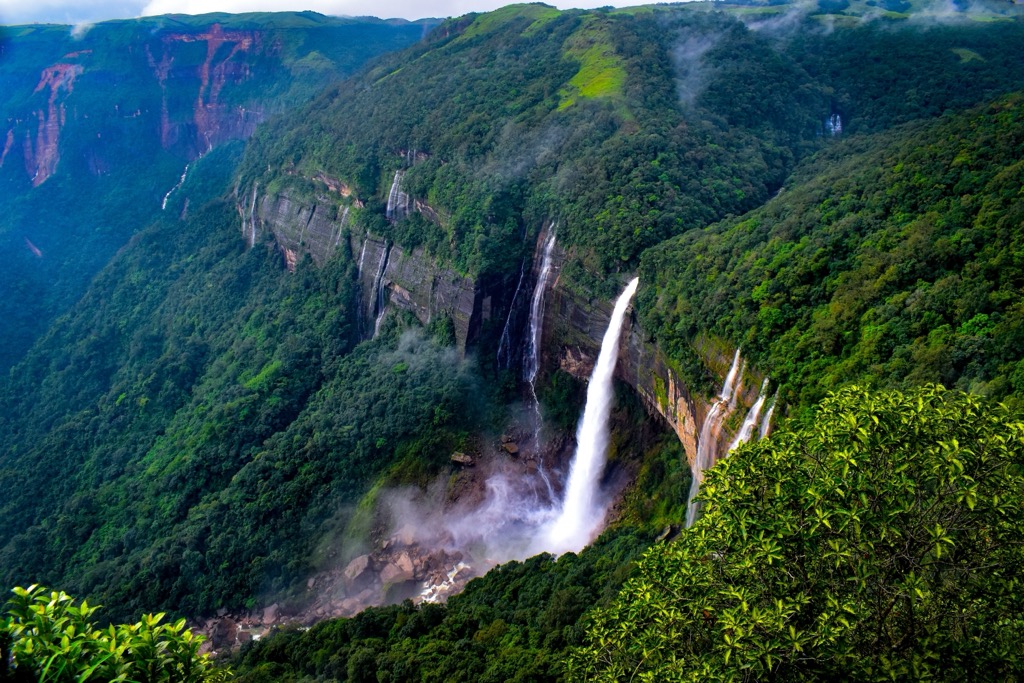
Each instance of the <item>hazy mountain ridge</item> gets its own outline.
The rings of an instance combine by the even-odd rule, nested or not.
[[[155,18],[101,23],[81,30],[63,26],[25,26],[0,28],[0,238],[9,255],[0,293],[0,313],[9,324],[8,341],[0,355],[0,367],[9,368],[54,317],[80,296],[89,280],[131,235],[158,215],[188,163],[221,143],[246,138],[264,118],[301,102],[382,52],[403,47],[419,39],[431,23],[398,23],[330,18],[313,13]]]

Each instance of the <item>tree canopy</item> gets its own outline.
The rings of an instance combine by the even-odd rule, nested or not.
[[[708,473],[702,491],[707,513],[675,542],[652,547],[610,608],[596,611],[588,627],[587,644],[575,652],[569,668],[576,677],[591,680],[713,681],[738,679],[969,680],[979,675],[990,680],[1018,679],[1024,671],[1024,599],[1019,581],[1023,575],[1024,424],[1004,406],[989,406],[976,396],[931,385],[908,392],[873,393],[855,386],[836,392],[823,401],[812,419],[782,428],[770,438],[742,447]]]

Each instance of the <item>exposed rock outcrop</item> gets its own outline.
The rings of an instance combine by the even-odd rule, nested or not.
[[[64,98],[72,92],[75,79],[84,71],[80,64],[58,63],[43,70],[40,80],[33,93],[49,89],[46,107],[37,111],[38,125],[34,140],[27,132],[24,144],[24,157],[26,170],[30,177],[33,187],[38,186],[52,176],[56,169],[59,158],[59,145],[60,133],[66,119],[66,112],[64,102],[57,102],[62,93]],[[7,145],[5,145],[4,157],[7,151]]]
[[[305,254],[309,254],[315,264],[321,265],[332,255],[346,233],[347,207],[330,202],[308,204],[293,201],[285,194],[274,196],[258,195],[258,188],[254,187],[247,206],[238,206],[243,219],[243,232],[252,245],[259,236],[272,233],[279,247],[286,256],[291,252],[290,269],[294,270],[295,261]]]
[[[163,148],[186,153],[192,159],[213,146],[230,139],[243,139],[249,137],[264,117],[263,108],[224,104],[219,99],[226,84],[239,84],[251,76],[250,63],[237,57],[242,53],[274,54],[278,48],[274,45],[265,46],[259,31],[223,30],[220,24],[213,24],[208,30],[194,33],[184,32],[169,32],[161,37],[161,48],[158,56],[147,46],[147,60],[160,86],[161,96],[160,140]],[[177,69],[175,63],[184,43],[206,42],[205,58],[195,71],[198,79],[195,99],[189,109],[173,106],[177,99],[169,91],[168,80]]]

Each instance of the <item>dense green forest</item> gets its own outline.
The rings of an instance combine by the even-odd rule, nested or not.
[[[777,678],[783,680],[961,680],[972,675],[984,680],[1003,680],[1020,675],[1023,653],[1020,578],[1024,563],[1020,540],[1024,424],[1005,410],[963,393],[928,386],[905,394],[849,388],[827,398],[807,421],[784,425],[772,438],[743,447],[709,473],[704,492],[709,512],[690,530],[637,556],[651,540],[613,531],[578,556],[569,554],[554,562],[545,556],[504,566],[475,581],[445,607],[404,605],[366,611],[354,619],[323,623],[307,631],[284,631],[253,645],[234,661],[241,681],[475,681],[620,680],[681,681]]]
[[[1024,396],[1024,378],[1017,366],[1024,360],[1024,323],[1019,295],[1024,276],[1019,256],[1023,224],[1021,155],[1024,150],[1024,100],[1017,94],[966,114],[927,124],[909,124],[880,135],[848,139],[804,166],[777,197],[757,211],[671,240],[645,253],[639,273],[651,285],[640,294],[643,327],[681,360],[691,356],[694,337],[709,332],[734,340],[757,365],[768,368],[787,389],[786,401],[799,406],[812,406],[832,387],[851,380],[902,388],[935,381],[1018,403]]]
[[[195,67],[210,57],[194,40],[178,93],[162,97],[146,64],[126,111],[146,111],[108,150],[93,141],[122,130],[106,119],[69,116],[56,173],[34,188],[22,165],[0,167],[11,223],[0,223],[12,255],[8,354],[0,362],[0,586],[50,585],[104,604],[103,615],[117,622],[154,609],[193,619],[259,613],[271,602],[296,610],[315,592],[316,579],[389,542],[382,490],[437,491],[447,507],[486,489],[482,472],[496,463],[527,470],[504,448],[513,437],[523,441],[534,390],[494,359],[513,307],[529,307],[530,264],[542,225],[556,225],[559,262],[536,390],[551,451],[571,453],[584,386],[563,361],[597,352],[560,337],[553,322],[578,324],[568,300],[596,309],[617,294],[625,274],[639,274],[631,340],[661,353],[703,415],[722,379],[706,348],[741,349],[751,368],[779,387],[776,431],[713,468],[703,486],[706,516],[682,530],[690,478],[679,439],[625,381],[617,384],[607,488],[619,494],[605,533],[581,552],[502,563],[441,606],[407,601],[304,627],[286,626],[230,655],[240,681],[1020,677],[1024,23],[907,19],[901,2],[865,21],[861,3],[818,3],[828,20],[769,6],[656,6],[564,12],[535,3],[445,21],[409,48],[423,24],[337,23],[314,14],[169,19],[96,26],[126,41],[147,29],[156,64],[166,30],[289,31],[281,49],[234,65],[255,74],[262,59],[289,67],[270,79],[240,78],[222,94],[230,111],[265,97],[268,122],[218,140],[165,196],[196,153]],[[429,325],[395,309],[368,338],[365,274],[386,264],[388,244],[423,249],[431,289],[445,269],[465,277],[483,333],[461,354],[455,338],[454,311],[429,310]],[[240,228],[259,195],[309,207],[345,206],[352,216],[323,259],[284,252],[270,225],[251,246]],[[0,108],[33,107],[40,66],[68,56],[66,36],[36,26],[0,36],[0,50],[45,46],[29,68],[0,61]],[[91,81],[116,68],[98,44],[65,103],[84,111],[104,97]],[[419,206],[397,220],[384,214],[395,171]],[[175,143],[164,147],[158,122],[163,99],[185,117]],[[383,260],[361,264],[359,244],[366,233],[385,241]]]
[[[364,227],[408,246],[423,245],[437,258],[467,273],[515,277],[521,251],[546,217],[559,220],[559,239],[578,254],[566,267],[567,282],[612,297],[606,273],[636,268],[642,251],[671,237],[761,205],[781,187],[798,160],[831,141],[825,122],[840,115],[844,132],[877,131],[911,120],[970,106],[1024,86],[1024,57],[1012,47],[1022,40],[1021,24],[906,26],[868,23],[823,33],[810,18],[796,30],[753,30],[729,15],[662,7],[589,12],[562,11],[531,4],[451,21],[422,44],[323,94],[299,116],[279,120],[258,132],[242,164],[242,183],[299,198],[324,197],[316,173],[342,178],[369,205],[360,215]],[[414,217],[391,225],[380,216],[395,170],[407,167],[403,187],[438,211],[438,221]]]

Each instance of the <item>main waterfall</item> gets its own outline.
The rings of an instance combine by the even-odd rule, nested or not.
[[[579,550],[592,540],[604,519],[607,507],[596,500],[609,438],[608,425],[614,395],[613,380],[623,323],[628,306],[638,286],[638,278],[634,278],[627,286],[616,302],[587,391],[587,400],[577,433],[577,449],[574,456],[560,511],[543,531],[542,549],[557,553]]]

